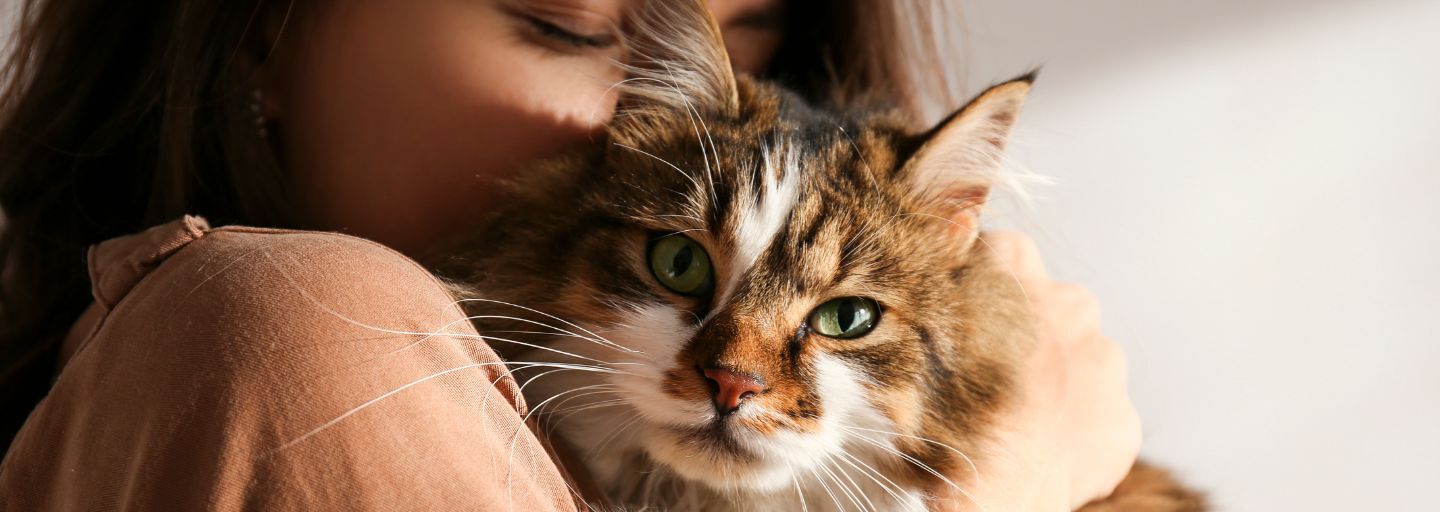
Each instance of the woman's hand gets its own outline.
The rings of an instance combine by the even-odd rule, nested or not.
[[[980,463],[980,487],[966,490],[974,501],[951,487],[938,492],[950,510],[1047,511],[1073,510],[1094,499],[1108,496],[1128,472],[1137,455],[1141,438],[1140,420],[1126,392],[1126,360],[1120,347],[1100,332],[1098,301],[1081,286],[1053,281],[1046,273],[1033,242],[1023,234],[1002,232],[985,234],[985,240],[1020,280],[1032,306],[1037,343],[1020,374],[1023,402],[1000,418],[994,447]],[[962,477],[951,479],[963,487],[972,480]]]

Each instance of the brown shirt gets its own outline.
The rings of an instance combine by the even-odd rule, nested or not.
[[[35,409],[0,466],[0,510],[189,510],[212,509],[347,510],[576,510],[561,473],[522,419],[526,409],[514,382],[437,280],[413,261],[378,244],[345,235],[235,227],[210,229],[201,218],[190,217],[134,235],[108,241],[90,249],[89,262],[95,303],[72,336],[74,352],[47,398]]]

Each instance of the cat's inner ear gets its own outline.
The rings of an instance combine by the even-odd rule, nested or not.
[[[990,88],[920,137],[919,148],[901,169],[902,186],[907,186],[920,212],[949,221],[952,233],[967,246],[978,234],[979,214],[1001,169],[1001,159],[1009,134],[1034,79],[1033,73]]]
[[[739,109],[738,87],[718,24],[711,15],[704,0],[643,0],[626,11],[627,39],[627,79],[621,85],[620,111],[629,114],[644,111],[662,110],[683,116],[690,110],[709,114],[732,115]]]

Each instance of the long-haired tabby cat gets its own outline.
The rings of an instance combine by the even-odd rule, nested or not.
[[[437,266],[465,289],[480,332],[515,366],[531,409],[550,413],[545,425],[580,455],[610,504],[627,509],[740,510],[924,510],[933,504],[926,490],[955,485],[959,495],[982,478],[971,458],[984,456],[991,419],[1016,399],[1014,373],[1030,341],[1024,293],[990,257],[977,230],[979,209],[998,174],[996,160],[1031,84],[1029,75],[993,87],[925,134],[910,134],[895,114],[825,112],[772,85],[733,75],[718,34],[701,1],[650,1],[632,20],[635,50],[645,56],[622,87],[622,105],[601,149],[556,159],[515,180],[509,209]],[[1202,510],[1201,500],[1156,470],[1139,465],[1115,495],[1087,510]],[[964,501],[956,509],[981,509]]]

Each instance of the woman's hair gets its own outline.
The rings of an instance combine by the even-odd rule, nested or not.
[[[50,386],[64,334],[91,300],[85,258],[86,247],[191,213],[206,216],[212,224],[289,225],[284,175],[271,145],[257,128],[253,98],[258,72],[280,32],[262,28],[284,26],[300,3],[289,0],[155,0],[139,3],[78,0],[24,0],[20,7],[9,58],[0,77],[0,227],[0,390],[0,453]],[[926,108],[953,103],[953,79],[943,71],[949,45],[934,19],[949,19],[942,0],[789,0],[783,41],[767,73],[816,102],[837,106],[893,106],[909,110],[917,120],[927,118]]]

